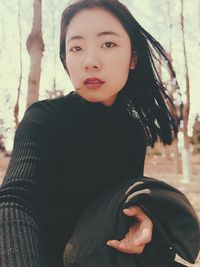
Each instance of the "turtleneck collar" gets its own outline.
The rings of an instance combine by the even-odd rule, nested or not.
[[[76,91],[73,91],[74,95],[78,98],[81,103],[88,108],[94,111],[98,111],[103,114],[107,114],[106,115],[114,113],[118,113],[118,114],[122,112],[123,113],[127,111],[127,103],[124,98],[121,94],[118,94],[118,95],[113,105],[111,106],[107,106],[102,103],[98,102],[90,102],[85,99],[79,95]]]

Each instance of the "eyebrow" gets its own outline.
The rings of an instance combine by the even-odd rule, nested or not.
[[[103,31],[105,32],[101,32],[97,34],[97,37],[108,35],[112,35],[120,37],[121,36],[117,33],[112,31]],[[72,36],[66,41],[69,42],[73,40],[80,40],[84,39],[84,37],[79,35],[75,35],[73,36]]]

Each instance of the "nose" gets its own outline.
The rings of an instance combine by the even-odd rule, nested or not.
[[[86,56],[84,63],[84,69],[88,71],[89,70],[96,70],[96,71],[100,69],[101,67],[100,61],[97,59],[97,55],[93,52],[92,53],[88,53]]]

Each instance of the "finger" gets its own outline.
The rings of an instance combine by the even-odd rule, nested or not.
[[[125,250],[132,251],[132,254],[135,250],[136,252],[139,248],[140,247],[144,247],[145,245],[145,243],[138,242],[139,244],[140,245],[136,244],[135,239],[133,239],[132,235],[129,233],[127,233],[125,237],[124,239],[123,237],[123,239],[119,241],[120,240],[111,240],[107,241],[107,245],[114,248],[119,250],[120,249]],[[130,237],[127,236],[130,235]]]
[[[129,254],[139,254],[143,252],[145,246],[144,245],[138,246],[134,246],[133,243],[124,243],[126,242],[122,243],[121,241],[115,240],[111,240],[113,241],[108,241],[107,244],[108,245],[113,248],[121,252]]]
[[[152,230],[148,228],[144,229],[141,232],[140,236],[134,240],[134,244],[137,246],[146,244],[150,242],[152,238]]]
[[[109,242],[108,240],[106,244],[111,247],[117,249],[119,248],[120,242],[121,241],[115,240],[109,240]]]
[[[119,244],[118,249],[119,251],[130,254],[139,254],[143,252],[145,245],[136,246],[132,243],[130,242],[128,243],[123,243]]]
[[[128,216],[135,216],[135,218],[139,221],[141,221],[147,218],[148,218],[148,217],[144,211],[138,206],[132,206],[123,210],[124,214]]]
[[[129,216],[133,216],[137,215],[139,211],[139,207],[135,206],[131,206],[131,207],[124,209],[123,208],[123,213],[124,211],[125,215]]]
[[[132,237],[135,239],[135,245],[140,245],[148,243],[152,240],[152,237],[153,225],[151,221],[152,220],[147,220],[143,222],[142,222],[137,233],[134,234],[134,230],[133,229],[133,233],[131,228],[129,231],[132,232]]]

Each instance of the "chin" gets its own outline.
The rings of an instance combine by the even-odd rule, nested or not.
[[[93,97],[82,97],[85,99],[90,102],[96,103],[101,102],[101,99]]]
[[[101,98],[93,95],[89,95],[81,94],[80,92],[80,96],[86,100],[90,102],[95,102],[93,103],[97,102],[101,102],[104,100]]]

